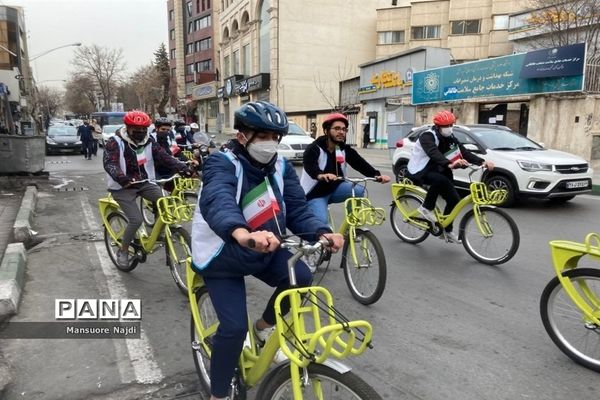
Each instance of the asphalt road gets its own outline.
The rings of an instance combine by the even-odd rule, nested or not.
[[[360,357],[347,360],[356,372],[376,388],[384,399],[461,399],[468,400],[598,398],[598,375],[573,363],[554,346],[543,329],[538,310],[541,291],[553,275],[548,243],[552,239],[582,240],[586,233],[597,229],[600,197],[581,196],[566,205],[554,206],[537,200],[508,210],[518,224],[522,243],[515,257],[498,268],[477,264],[460,245],[447,244],[436,238],[429,238],[419,246],[399,242],[387,222],[374,230],[384,246],[388,265],[387,287],[381,301],[369,307],[358,304],[350,297],[336,256],[322,282],[333,292],[336,306],[352,319],[368,319],[374,326],[374,348]],[[47,170],[51,172],[50,184],[41,188],[34,227],[40,234],[41,242],[30,250],[25,291],[19,313],[12,321],[53,321],[55,298],[141,298],[143,311],[141,340],[6,340],[1,344],[3,353],[14,368],[14,379],[5,396],[5,400],[30,399],[119,399],[150,398],[149,392],[159,390],[152,397],[197,399],[208,398],[199,393],[189,346],[189,315],[186,300],[177,290],[160,251],[130,274],[118,272],[109,260],[104,247],[97,208],[97,199],[105,193],[101,160],[84,161],[80,156],[47,157]],[[254,316],[265,303],[272,289],[248,278],[248,300]],[[390,185],[370,184],[369,193],[373,203],[389,209]],[[391,174],[385,153],[374,153],[366,156],[383,171]],[[334,211],[338,221],[341,215],[338,207]]]

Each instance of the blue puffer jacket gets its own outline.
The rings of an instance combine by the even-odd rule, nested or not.
[[[203,183],[200,199],[200,209],[203,217],[214,232],[224,240],[225,244],[219,255],[200,273],[205,276],[218,277],[244,276],[257,273],[269,264],[273,255],[261,253],[240,246],[230,234],[237,228],[242,227],[250,229],[242,213],[241,206],[236,202],[237,182],[234,165],[224,154],[217,152],[208,157],[203,169]],[[284,189],[283,197],[274,177],[275,171],[275,161],[261,169],[251,164],[244,149],[240,145],[236,145],[233,151],[239,159],[243,172],[243,181],[240,202],[249,191],[264,181],[265,176],[269,176],[270,182],[282,212],[278,213],[278,221],[283,234],[287,229],[307,240],[316,240],[316,234],[331,232],[330,228],[319,221],[308,207],[303,190],[293,166],[289,161],[285,161],[283,172]],[[279,234],[275,220],[271,219],[257,230],[266,230]]]

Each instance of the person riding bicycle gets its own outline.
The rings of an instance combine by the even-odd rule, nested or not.
[[[322,126],[325,135],[318,138],[305,149],[303,160],[303,169],[300,181],[306,195],[309,206],[315,214],[323,223],[327,224],[328,220],[327,208],[329,203],[340,203],[351,197],[351,190],[352,184],[338,179],[346,176],[347,164],[363,175],[376,178],[382,183],[390,182],[390,177],[382,174],[368,163],[355,149],[346,144],[346,138],[349,122],[346,116],[340,113],[333,113],[325,117]],[[359,185],[355,187],[355,194],[361,198],[364,194],[364,187]]]
[[[453,184],[453,176],[452,169],[463,168],[470,164],[483,165],[491,171],[495,165],[490,161],[486,161],[467,150],[452,134],[453,126],[457,119],[451,111],[443,110],[436,113],[433,118],[434,125],[429,129],[421,134],[413,150],[407,166],[408,176],[415,184],[420,185],[425,184],[430,186],[422,206],[417,209],[422,216],[433,224],[438,222],[433,212],[439,194],[446,202],[444,214],[449,214],[460,200],[458,193]],[[445,228],[444,237],[448,243],[460,243],[459,239],[452,231],[452,223]]]
[[[193,269],[203,277],[219,321],[219,326],[213,338],[210,374],[211,400],[226,398],[242,348],[247,330],[246,294],[244,276],[253,275],[275,289],[260,319],[255,322],[254,329],[258,340],[263,341],[273,332],[276,319],[274,305],[276,297],[290,286],[286,261],[293,255],[287,250],[279,248],[279,236],[285,234],[286,229],[308,240],[316,240],[322,236],[329,240],[331,250],[335,252],[343,246],[343,237],[318,220],[309,209],[295,171],[290,162],[277,156],[277,148],[281,138],[288,133],[288,121],[284,112],[269,102],[258,101],[245,104],[235,112],[234,127],[238,132],[231,148],[211,155],[205,163],[199,203],[194,215],[192,234]],[[310,284],[312,276],[307,265],[300,260],[295,267],[299,287]],[[289,303],[283,302],[283,313],[289,312]],[[256,243],[251,247],[250,239]]]
[[[148,135],[147,128],[151,123],[150,117],[142,111],[129,111],[123,118],[124,126],[106,143],[103,160],[108,189],[128,219],[128,224],[123,234],[121,247],[117,253],[117,263],[126,268],[129,264],[129,245],[143,221],[141,212],[136,199],[140,196],[155,203],[162,195],[162,191],[156,184],[148,182],[138,183],[134,182],[146,179],[155,179],[155,165],[163,165],[172,172],[179,172],[189,176],[190,172],[186,164],[169,155],[165,150]]]

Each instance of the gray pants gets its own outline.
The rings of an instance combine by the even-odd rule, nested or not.
[[[128,219],[128,224],[122,238],[122,244],[127,247],[134,237],[136,232],[143,222],[143,218],[137,198],[140,196],[154,203],[163,195],[161,188],[155,184],[146,182],[141,184],[137,184],[125,189],[111,191],[112,196],[117,202]]]

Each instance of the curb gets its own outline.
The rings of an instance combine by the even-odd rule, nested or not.
[[[17,313],[23,285],[24,282],[25,270],[27,260],[25,247],[23,243],[10,243],[7,247],[0,265],[0,321],[1,321]]]
[[[598,185],[592,184],[592,195],[596,195],[596,196],[600,195],[600,185]]]
[[[36,186],[27,186],[26,190],[13,226],[13,233],[14,239],[18,242],[29,243],[35,233],[31,228],[32,221],[37,199],[37,190]]]

